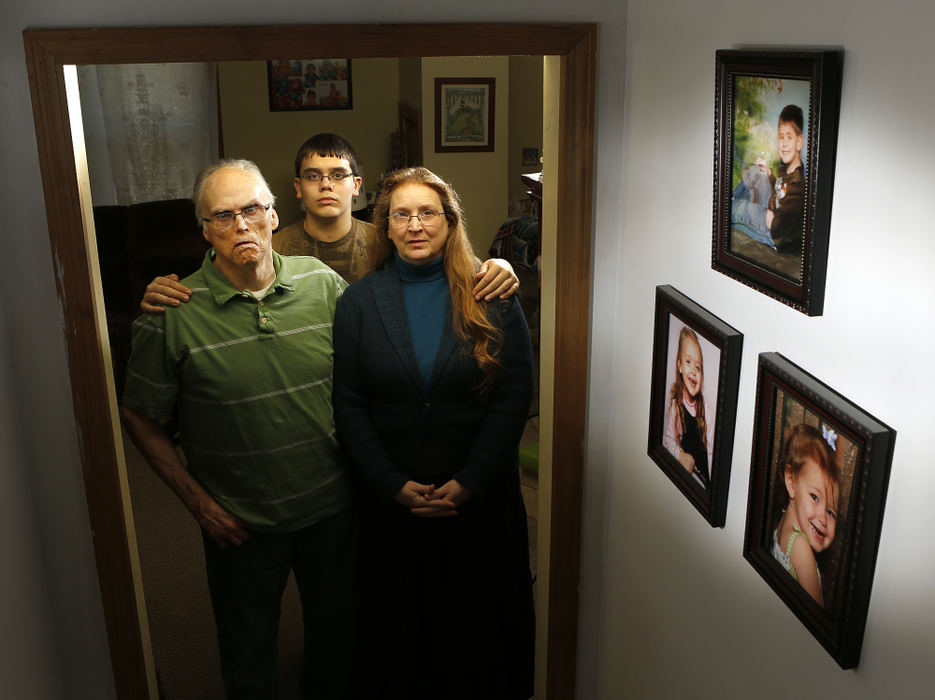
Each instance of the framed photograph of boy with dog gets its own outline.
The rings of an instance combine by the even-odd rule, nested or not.
[[[811,316],[822,314],[827,259],[843,57],[843,51],[767,51],[721,50],[716,52],[715,149],[714,158],[715,186],[712,267]]]
[[[896,432],[779,354],[763,353],[759,357],[752,457],[743,555],[843,669],[858,665],[876,558]]]
[[[670,285],[656,287],[655,316],[648,452],[651,458],[714,528],[725,525],[743,335]]]

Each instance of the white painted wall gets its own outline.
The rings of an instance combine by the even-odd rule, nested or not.
[[[824,2],[747,0],[608,2],[604,0],[428,3],[418,0],[361,0],[353,6],[330,7],[328,21],[599,21],[594,289],[587,475],[585,494],[579,696],[584,699],[718,697],[928,697],[935,620],[934,565],[926,540],[934,525],[935,481],[926,474],[932,418],[925,390],[935,291],[929,270],[935,242],[925,207],[932,199],[927,168],[935,150],[930,125],[935,110],[929,34],[935,14],[928,0]],[[112,686],[75,435],[59,307],[54,287],[21,39],[22,28],[315,22],[321,13],[298,0],[188,2],[178,0],[129,6],[119,0],[36,0],[0,10],[0,141],[3,155],[2,202],[7,213],[0,231],[0,348],[6,350],[0,380],[0,484],[23,509],[6,515],[16,527],[0,528],[0,547],[10,562],[0,605],[0,649],[20,649],[15,667],[0,665],[0,687],[24,687],[26,698],[112,698]],[[900,431],[861,665],[857,671],[842,672],[740,556],[749,463],[756,353],[778,349]],[[844,44],[846,59],[825,316],[809,319],[709,269],[714,51],[742,43]],[[746,333],[727,527],[711,530],[645,454],[653,287],[670,282]],[[27,539],[30,528],[38,542],[38,557]],[[687,581],[705,594],[686,595]],[[17,630],[33,629],[28,645]]]
[[[603,548],[585,563],[585,582],[601,581],[597,675],[588,698],[673,698],[687,696],[734,698],[824,697],[829,698],[931,697],[931,651],[935,646],[935,565],[928,542],[935,525],[935,481],[929,473],[933,411],[927,388],[927,350],[935,340],[933,318],[935,243],[931,218],[930,162],[935,151],[931,126],[935,103],[930,34],[935,14],[932,4],[913,0],[839,2],[735,0],[711,2],[630,0],[622,163],[622,219],[618,227],[606,218],[604,193],[598,199],[598,254],[613,235],[620,236],[616,284],[599,268],[594,289],[616,297],[615,320],[613,365],[607,377],[592,376],[592,389],[607,381],[612,392]],[[757,353],[776,349],[895,428],[898,435],[861,663],[855,671],[842,671],[741,556],[750,462]],[[714,52],[721,47],[791,43],[801,45],[842,45],[846,51],[825,309],[824,316],[810,319],[710,269]],[[727,524],[723,530],[710,528],[646,455],[654,286],[669,282],[745,333],[739,404]]]
[[[61,697],[63,679],[57,674],[43,672],[46,667],[55,667],[57,654],[52,626],[53,620],[52,610],[47,600],[47,590],[40,543],[36,532],[32,490],[26,475],[27,461],[23,449],[16,394],[13,378],[17,368],[7,349],[6,336],[10,330],[0,305],[0,348],[3,352],[0,368],[0,548],[4,562],[4,573],[0,578],[0,651],[0,687],[5,697],[34,698],[39,699]]]

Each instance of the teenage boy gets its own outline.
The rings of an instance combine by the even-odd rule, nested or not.
[[[318,133],[303,143],[296,154],[294,186],[297,198],[302,201],[306,217],[274,233],[272,240],[273,249],[281,255],[300,255],[316,257],[336,271],[349,283],[366,274],[369,258],[368,241],[373,225],[353,218],[352,211],[354,197],[359,194],[362,180],[356,154],[350,143],[335,133]],[[490,300],[498,296],[507,297],[517,292],[519,281],[508,262],[498,259],[491,259],[481,265],[474,292],[476,298]],[[191,290],[179,283],[176,274],[155,278],[147,287],[140,308],[146,313],[163,313],[165,305],[174,306],[189,299]]]
[[[800,153],[803,145],[803,110],[795,105],[788,105],[781,110],[778,121],[778,138],[781,163],[776,175],[771,177],[773,191],[766,216],[766,223],[778,251],[782,253],[790,252],[801,254],[804,222],[804,198],[805,180]]]

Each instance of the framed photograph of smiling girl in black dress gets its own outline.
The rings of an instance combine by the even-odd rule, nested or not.
[[[712,526],[721,527],[725,522],[743,335],[672,287],[667,285],[656,288],[655,322],[648,454]]]
[[[894,431],[777,353],[763,353],[759,358],[754,436],[744,548],[744,556],[843,668],[852,668],[858,663],[870,594],[895,435]]]

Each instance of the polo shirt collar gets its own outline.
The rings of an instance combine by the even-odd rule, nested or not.
[[[242,297],[247,290],[236,289],[213,264],[217,252],[212,248],[207,251],[202,267],[208,290],[219,307],[235,297]],[[271,291],[280,288],[290,292],[294,290],[294,284],[293,279],[282,256],[272,250],[274,268],[276,276],[270,287]]]

